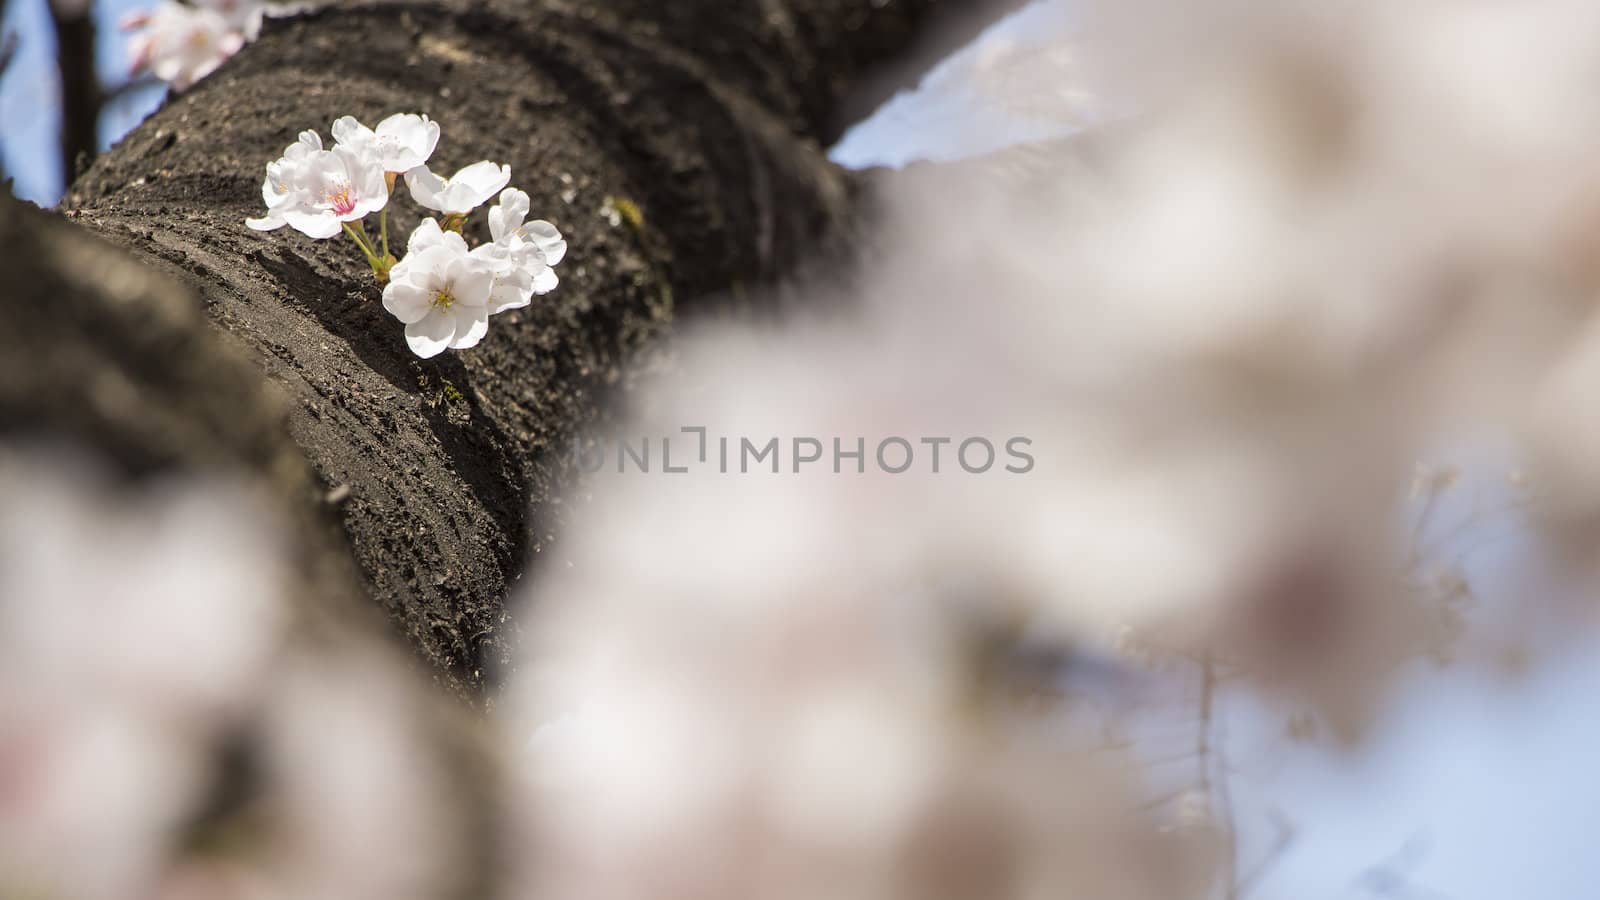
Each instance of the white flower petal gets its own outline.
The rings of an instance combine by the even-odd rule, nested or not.
[[[498,165],[490,161],[485,160],[470,165],[457,172],[450,181],[470,187],[474,192],[482,194],[486,199],[503,189],[509,181],[511,168],[507,165]]]
[[[309,237],[316,239],[327,239],[338,235],[343,229],[338,217],[329,210],[312,210],[296,209],[283,212],[283,217],[289,225]]]
[[[268,175],[264,178],[262,186],[262,197],[265,204],[269,209],[284,202],[288,196],[288,190],[282,189],[281,177],[274,177],[281,168],[278,163],[268,165]]]
[[[466,349],[478,344],[487,333],[488,325],[488,312],[482,307],[457,307],[451,311],[455,314],[455,336],[449,345],[453,349]]]
[[[473,258],[484,262],[497,276],[503,276],[513,271],[516,267],[512,252],[505,245],[497,243],[486,243],[471,250],[469,255]]]
[[[284,227],[287,223],[286,219],[280,214],[275,212],[269,212],[268,216],[261,218],[246,218],[247,227],[259,231],[271,231]]]
[[[447,271],[450,264],[460,256],[444,243],[427,247],[419,252],[408,253],[407,260],[415,260],[414,269],[409,280],[433,293],[448,288]]]
[[[510,275],[497,278],[486,306],[488,312],[491,316],[508,310],[529,306],[533,293],[533,280],[521,271]]]
[[[159,79],[173,84],[181,89],[186,86],[189,80],[185,74],[185,61],[180,58],[167,56],[154,59],[150,66],[152,73]]]
[[[494,283],[494,275],[492,270],[479,260],[464,257],[451,261],[446,276],[450,291],[458,304],[476,307],[486,306]]]
[[[504,188],[510,180],[510,166],[498,165],[489,161],[480,161],[464,168],[451,177],[447,195],[451,213],[466,213],[475,209]]]
[[[546,267],[535,273],[533,281],[533,292],[540,295],[553,291],[559,284],[559,279],[553,269]]]
[[[518,189],[509,188],[501,192],[498,204],[489,210],[488,219],[492,238],[496,243],[501,242],[516,232],[525,220],[530,208],[530,200],[526,193]]]
[[[452,232],[445,232],[441,237],[439,243],[425,247],[418,253],[409,253],[407,258],[417,257],[419,267],[438,271],[441,275],[447,269],[451,262],[457,259],[462,255],[449,241]]]
[[[407,254],[418,253],[431,247],[440,245],[443,241],[443,232],[437,220],[430,217],[422,221],[413,231],[408,239]]]
[[[433,357],[447,349],[455,336],[455,317],[447,311],[435,308],[429,314],[419,321],[406,325],[405,334],[408,345],[414,354],[424,359]]]
[[[337,144],[354,146],[371,143],[375,137],[374,132],[351,116],[343,116],[333,122],[331,130]]]
[[[425,166],[420,166],[405,173],[405,180],[415,202],[426,208],[445,213],[442,194],[449,185],[446,181],[433,173]]]
[[[422,165],[429,159],[437,144],[440,132],[438,124],[430,120],[424,115],[399,113],[387,117],[377,126],[376,133],[385,167],[389,171],[405,172]]]
[[[343,218],[347,221],[355,221],[361,219],[370,214],[380,212],[388,202],[388,195],[385,191],[374,195],[362,195],[353,210]]]
[[[391,269],[389,273],[389,282],[400,282],[422,286],[415,276],[419,273],[415,261],[415,254],[408,254],[397,262]]]
[[[337,145],[333,152],[337,155],[345,168],[352,185],[368,193],[379,191],[387,192],[386,181],[383,170],[372,145]]]
[[[545,262],[552,267],[557,264],[566,256],[567,244],[558,229],[550,222],[543,220],[535,220],[522,226],[519,233],[524,239],[538,247],[544,255]]]
[[[459,233],[454,231],[442,233],[441,240],[441,245],[457,256],[467,256],[470,252],[463,236]]]
[[[408,281],[391,279],[383,290],[383,306],[393,315],[403,323],[408,325],[419,321],[426,317],[433,305],[433,297],[427,291]]]

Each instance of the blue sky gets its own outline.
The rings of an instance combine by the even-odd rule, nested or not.
[[[1245,845],[1244,871],[1273,836],[1270,824],[1278,814],[1295,826],[1294,838],[1250,896],[1288,900],[1335,900],[1380,896],[1359,882],[1363,872],[1400,854],[1418,890],[1387,895],[1422,900],[1571,900],[1600,895],[1600,854],[1592,852],[1592,836],[1600,827],[1600,779],[1593,774],[1600,735],[1600,642],[1588,637],[1545,657],[1528,676],[1514,681],[1467,666],[1441,670],[1418,665],[1402,679],[1371,741],[1353,753],[1287,743],[1278,736],[1281,719],[1246,697],[1228,703],[1229,753],[1241,767],[1230,781]],[[960,55],[929,75],[922,90],[892,99],[876,116],[846,134],[834,157],[848,165],[901,164],[911,160],[957,158],[1060,132],[1062,127],[1022,121],[997,110],[964,81]],[[11,0],[8,23],[21,37],[20,51],[0,88],[0,119],[10,124],[0,145],[20,195],[50,205],[61,191],[54,143],[54,73],[44,0]],[[1045,40],[1069,26],[1068,7],[1062,2],[1040,2],[990,31],[988,39]],[[100,0],[95,8],[107,36],[99,67],[111,84],[122,79],[127,61],[113,23],[141,0]],[[143,117],[160,95],[147,91],[109,116],[104,137],[119,135]],[[1513,568],[1502,554],[1481,561],[1486,579]],[[1503,578],[1503,606],[1489,621],[1523,601]]]
[[[7,123],[0,147],[6,175],[15,178],[16,195],[47,206],[58,202],[62,189],[62,177],[55,142],[59,127],[58,90],[53,31],[48,20],[48,0],[8,0],[4,27],[18,36],[18,51],[0,84],[0,121]],[[116,24],[129,11],[154,5],[146,0],[94,0],[93,7],[101,37],[96,63],[103,83],[113,87],[126,81],[128,63],[124,36],[117,31]],[[158,88],[145,88],[127,95],[112,106],[102,120],[102,146],[106,146],[134,126],[159,104],[163,92]]]

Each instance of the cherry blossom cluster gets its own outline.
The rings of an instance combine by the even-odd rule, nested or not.
[[[297,559],[275,510],[247,486],[224,479],[175,479],[143,490],[116,482],[87,456],[73,462],[0,446],[0,662],[0,897],[71,900],[334,897],[429,897],[446,895],[460,858],[447,829],[465,819],[452,769],[423,717],[432,702],[399,655],[356,634],[304,627]],[[218,788],[237,749],[250,758],[250,802],[217,804]],[[68,562],[86,544],[97,549],[88,565]]]
[[[383,289],[383,306],[404,324],[407,343],[417,356],[428,359],[447,349],[468,349],[484,338],[490,315],[530,305],[533,295],[549,293],[559,283],[553,267],[563,259],[567,246],[559,231],[546,220],[527,221],[531,201],[524,191],[508,187],[511,167],[487,161],[474,162],[447,178],[433,173],[426,165],[439,140],[440,127],[425,115],[394,114],[370,129],[349,115],[332,123],[334,145],[327,149],[317,131],[304,130],[279,158],[267,165],[262,192],[268,213],[245,221],[253,230],[270,231],[289,226],[313,239],[334,238],[343,230],[363,253]],[[425,219],[411,234],[403,260],[390,255],[386,209],[397,179],[403,178],[415,203],[440,215]],[[487,211],[491,242],[471,248],[460,232],[469,214],[498,195],[498,202]],[[374,212],[380,215],[377,245],[365,232],[363,219]]]
[[[124,31],[136,32],[130,41],[129,54],[133,73],[147,71],[180,92],[208,75],[246,44],[258,37],[267,5],[259,0],[164,0],[153,9],[136,12],[124,18],[121,24]]]

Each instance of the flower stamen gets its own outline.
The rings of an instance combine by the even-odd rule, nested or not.
[[[355,207],[357,202],[349,185],[344,185],[335,189],[331,189],[326,198],[335,214],[342,216],[350,213]]]

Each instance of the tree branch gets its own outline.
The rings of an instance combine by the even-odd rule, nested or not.
[[[370,595],[454,688],[480,685],[511,652],[502,599],[528,566],[560,554],[559,525],[577,498],[563,496],[572,439],[607,420],[606,399],[652,358],[681,310],[776,278],[853,228],[853,180],[825,158],[818,144],[830,108],[867,69],[907,47],[933,9],[963,5],[943,0],[787,0],[745,5],[712,0],[519,3],[501,1],[334,7],[268,24],[260,40],[141,125],[72,187],[73,218],[194,287],[231,341],[253,356],[291,406],[289,430],[327,488],[349,497],[335,510]],[[554,221],[572,245],[558,291],[498,318],[476,349],[423,361],[413,358],[360,258],[286,231],[262,236],[243,227],[245,217],[259,214],[261,169],[303,128],[326,130],[331,119],[349,113],[369,122],[395,111],[427,112],[444,126],[435,167],[446,171],[481,158],[508,162],[538,215]],[[389,222],[394,235],[408,234],[418,219],[410,204],[398,202]],[[639,213],[617,222],[605,210],[623,200]]]
[[[60,140],[63,186],[69,185],[94,157],[98,149],[98,124],[103,98],[95,68],[96,30],[89,3],[50,2],[49,6],[57,42],[57,61],[61,91],[61,127]]]

